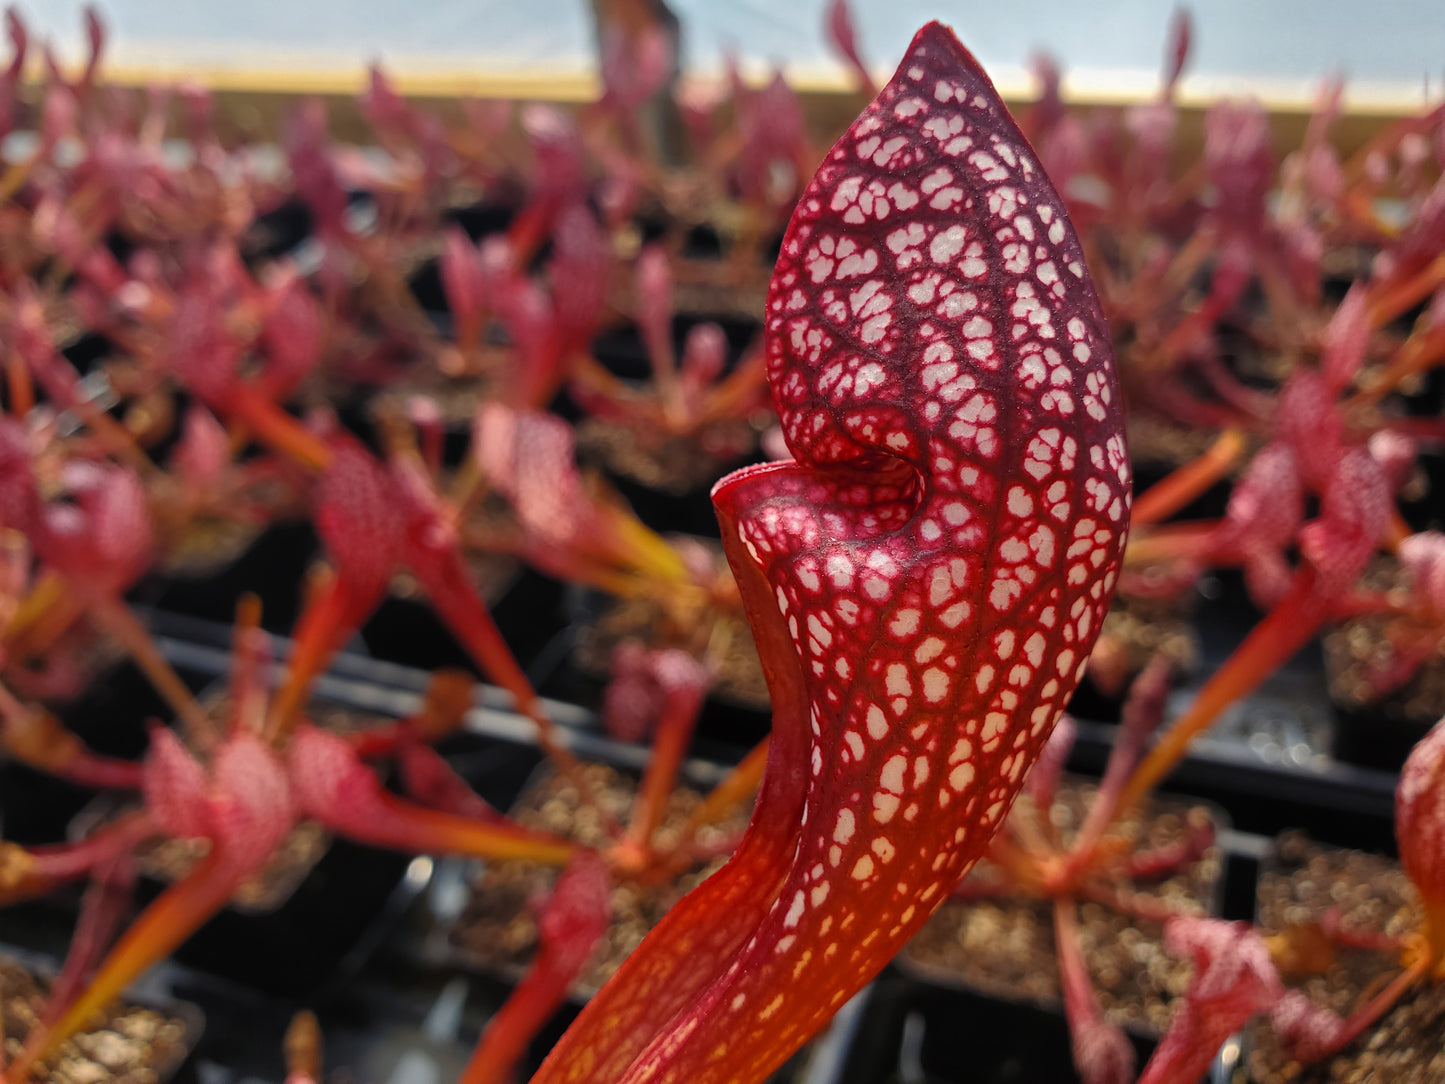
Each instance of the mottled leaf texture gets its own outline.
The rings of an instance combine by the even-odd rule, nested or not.
[[[1402,865],[1421,895],[1432,927],[1445,917],[1445,720],[1441,720],[1414,748],[1404,764],[1396,793],[1396,833]],[[1445,940],[1445,930],[1431,930],[1438,943]]]
[[[771,285],[765,327],[770,383],[794,461],[749,468],[725,478],[713,492],[726,547],[766,665],[775,714],[770,760],[752,826],[731,863],[678,905],[579,1019],[537,1078],[546,1081],[760,1081],[886,963],[945,897],[1000,823],[1080,676],[1117,575],[1129,511],[1129,471],[1108,335],[1062,204],[978,63],[941,24],[921,29],[893,80],[831,151],[795,211]]]

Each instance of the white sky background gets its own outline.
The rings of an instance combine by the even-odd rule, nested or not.
[[[112,61],[118,66],[210,69],[303,68],[349,71],[376,57],[398,71],[553,70],[584,67],[591,61],[586,0],[104,0],[101,6],[113,31]],[[1433,0],[1198,0],[1191,4],[1196,31],[1189,89],[1200,94],[1257,92],[1268,97],[1308,98],[1325,72],[1345,71],[1357,98],[1383,97],[1417,103],[1445,87],[1445,1]],[[886,76],[916,28],[931,17],[950,23],[1006,89],[1025,85],[1023,71],[1030,56],[1042,48],[1059,58],[1072,84],[1082,89],[1150,88],[1157,82],[1171,6],[1166,0],[1123,0],[1093,4],[1071,0],[852,0],[865,57]],[[748,61],[784,63],[804,78],[835,72],[820,29],[826,0],[670,0],[683,22],[688,70],[716,70],[722,49],[735,46]],[[21,0],[33,31],[60,43],[65,55],[79,55],[80,0]]]

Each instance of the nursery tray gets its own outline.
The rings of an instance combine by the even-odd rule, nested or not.
[[[1061,1013],[1026,1004],[1001,1000],[978,993],[924,985],[891,969],[875,982],[865,1025],[859,1029],[849,1049],[846,1065],[836,1078],[837,1084],[1012,1084],[1077,1084],[1068,1025]],[[1206,1079],[1211,1084],[1225,1084],[1230,1079],[1227,1059],[1217,1059]],[[1154,1043],[1130,1032],[1129,1036],[1141,1069]]]
[[[1318,653],[1307,652],[1250,696],[1232,706],[1212,729],[1192,744],[1189,755],[1165,782],[1169,791],[1194,795],[1224,807],[1235,829],[1268,837],[1296,826],[1339,845],[1386,851],[1393,845],[1394,773],[1345,763],[1332,757],[1327,746],[1330,723]],[[561,740],[580,755],[641,765],[647,752],[637,746],[631,751],[602,735],[593,705],[600,701],[601,683],[573,668],[565,681],[556,661],[570,649],[571,633],[564,631],[537,661],[535,674],[553,674],[542,685],[547,713],[558,724]],[[318,695],[370,710],[404,714],[416,708],[429,680],[425,672],[352,654],[342,654],[317,685]],[[174,664],[201,673],[224,674],[229,666],[229,626],[154,612],[149,616],[161,647]],[[733,762],[767,731],[771,716],[758,712],[745,717],[723,712],[712,726],[706,709],[694,747],[720,762]],[[481,684],[464,728],[470,733],[526,743],[535,742],[535,726],[515,714],[509,693]],[[1097,776],[1102,770],[1117,731],[1116,725],[1080,718],[1070,770]],[[1173,693],[1167,715],[1174,716],[1198,690],[1188,686]],[[1201,669],[1207,673],[1220,659],[1217,637],[1212,651],[1207,645]],[[710,760],[697,760],[693,766],[707,772]],[[277,650],[289,650],[282,639]]]

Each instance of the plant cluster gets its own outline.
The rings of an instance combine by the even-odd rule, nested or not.
[[[1177,20],[1157,100],[1086,115],[1064,107],[1054,66],[1040,62],[1042,96],[1015,123],[974,58],[939,24],[924,27],[886,87],[873,86],[841,0],[826,28],[870,104],[822,160],[785,79],[749,87],[734,68],[718,101],[682,94],[674,78],[675,38],[639,4],[614,4],[602,27],[601,97],[583,109],[466,101],[459,123],[401,97],[379,69],[360,98],[368,145],[334,143],[319,103],[298,106],[271,151],[225,131],[209,93],[193,86],[129,92],[100,78],[104,30],[90,14],[91,60],[72,77],[42,49],[43,80],[24,81],[32,43],[11,13],[12,64],[0,79],[0,136],[30,136],[0,174],[0,528],[0,751],[81,787],[138,793],[140,806],[77,843],[0,844],[0,904],[88,880],[70,953],[45,1015],[3,1071],[18,1084],[96,1009],[216,914],[303,818],[378,848],[565,866],[541,914],[537,960],[479,1044],[467,1081],[503,1080],[561,999],[605,927],[613,884],[668,877],[709,856],[695,832],[760,789],[751,825],[724,868],[676,906],[559,1043],[537,1080],[762,1080],[877,973],[985,854],[1009,891],[1051,899],[1077,1067],[1088,1084],[1134,1080],[1133,1054],[1088,987],[1073,926],[1078,901],[1109,897],[1111,876],[1158,873],[1195,859],[1204,839],[1159,855],[1116,829],[1212,722],[1328,626],[1369,613],[1392,645],[1391,664],[1371,678],[1383,695],[1445,652],[1445,533],[1411,495],[1441,438],[1431,372],[1445,360],[1445,110],[1398,121],[1346,160],[1329,141],[1343,89],[1330,83],[1300,147],[1277,162],[1267,115],[1254,103],[1211,106],[1198,161],[1182,161],[1176,86],[1189,56],[1189,22]],[[661,606],[672,640],[619,647],[605,704],[609,728],[651,747],[634,812],[598,851],[518,827],[484,802],[434,748],[471,706],[472,681],[441,670],[417,715],[341,737],[308,721],[312,684],[406,575],[481,675],[503,689],[586,800],[587,780],[489,611],[475,560],[506,553],[561,581]],[[1141,1081],[1194,1080],[1230,1032],[1262,1010],[1310,1058],[1351,1042],[1409,986],[1445,970],[1438,732],[1411,757],[1398,792],[1401,857],[1426,903],[1423,929],[1399,942],[1401,977],[1346,1021],[1284,993],[1269,946],[1245,926],[1165,912],[1167,945],[1195,962],[1195,978]],[[198,705],[133,609],[136,585],[198,562],[220,563],[267,525],[301,520],[324,544],[283,659],[253,598],[238,599],[229,698]],[[1237,568],[1261,619],[1178,718],[1164,720],[1171,673],[1162,661],[1122,674],[1106,616],[1112,597],[1177,601],[1209,571]],[[658,824],[729,635],[746,617],[772,694],[773,731],[665,845]],[[1045,818],[1070,731],[1055,725],[1093,654],[1098,683],[1129,687],[1113,758],[1079,837],[1064,847]],[[56,719],[115,647],[129,654],[171,706],[138,761],[96,753]],[[727,569],[703,547],[645,525],[597,468],[596,447],[615,476],[631,466],[668,489],[712,484]],[[138,850],[156,837],[206,840],[203,862],[128,921]],[[313,1022],[300,1020],[292,1078],[319,1073]],[[1380,591],[1365,578],[1382,553],[1398,561],[1410,591]],[[1166,465],[1132,498],[1125,406],[1136,464]],[[607,342],[633,340],[640,365],[610,363]],[[1221,516],[1193,514],[1208,493],[1226,493]],[[376,771],[395,763],[399,794]]]

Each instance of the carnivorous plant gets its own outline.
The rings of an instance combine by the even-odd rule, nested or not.
[[[1081,674],[1116,579],[1128,522],[1130,473],[1108,335],[1064,206],[978,63],[941,24],[920,30],[895,76],[827,156],[792,215],[764,315],[768,377],[793,460],[742,469],[713,489],[724,544],[753,627],[772,694],[775,730],[752,825],[729,864],[681,902],[584,1011],[541,1069],[537,1081],[743,1081],[763,1079],[878,971],[951,890],[997,829]]]

